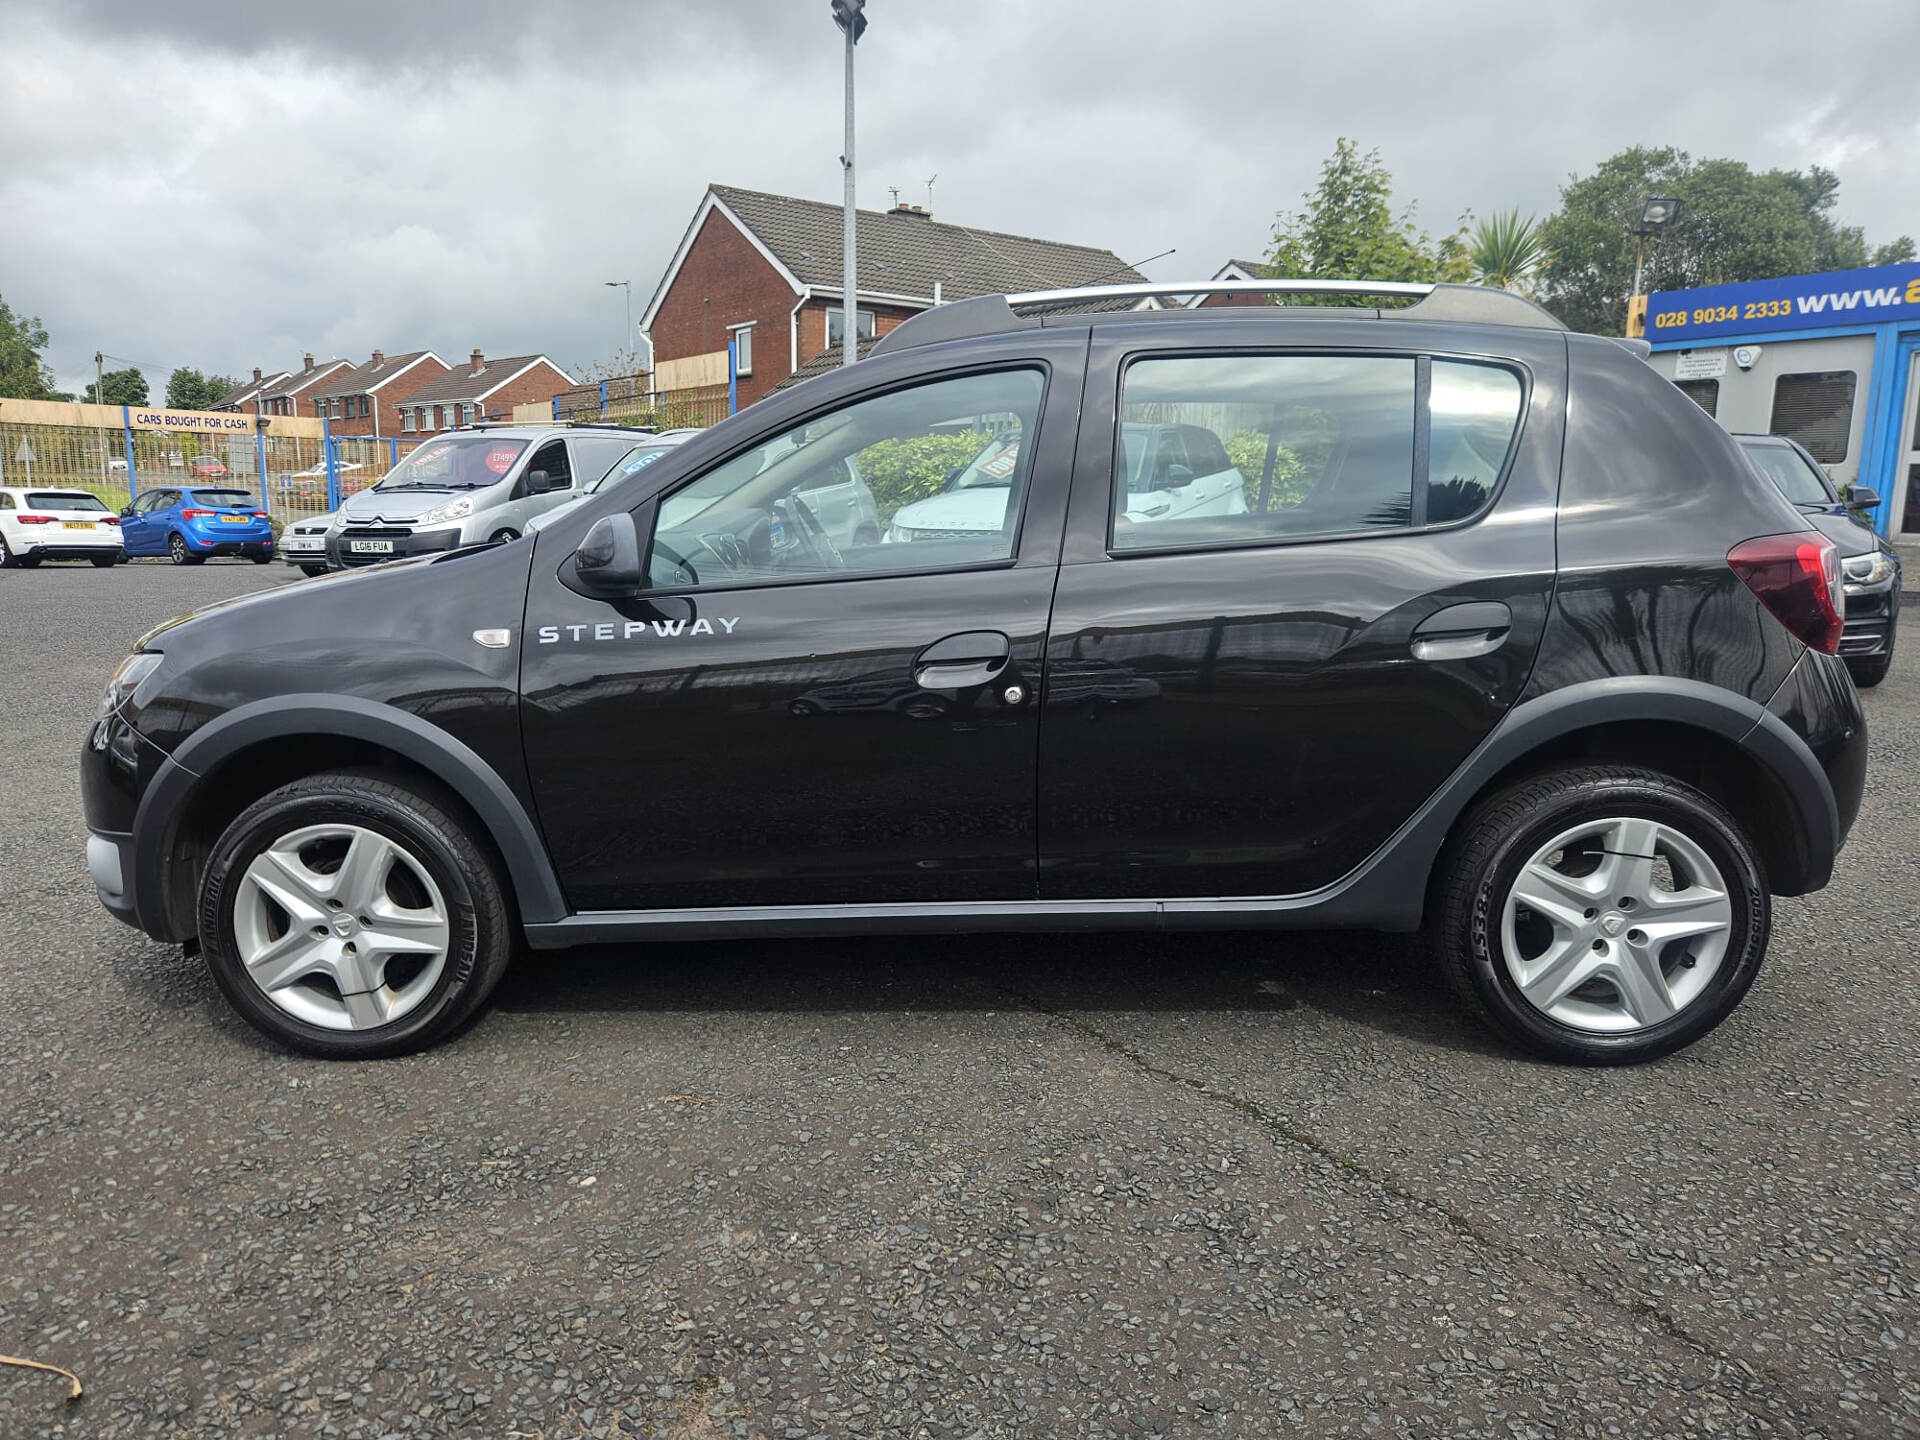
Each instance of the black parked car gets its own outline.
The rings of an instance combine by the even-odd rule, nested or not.
[[[1835,545],[1753,474],[1737,444],[1622,341],[1572,334],[1524,299],[1462,287],[1280,283],[1258,287],[1418,296],[1403,310],[1261,307],[1084,313],[1088,300],[1129,305],[1153,285],[974,299],[927,312],[884,337],[869,360],[785,391],[699,436],[522,543],[459,551],[218,605],[147,634],[111,681],[83,754],[91,870],[106,906],[160,940],[197,942],[222,990],[252,1024],[292,1046],[326,1056],[392,1055],[442,1038],[481,1005],[519,944],[1010,929],[1426,928],[1451,981],[1504,1035],[1543,1056],[1605,1064],[1662,1055],[1712,1030],[1752,985],[1769,941],[1770,897],[1824,886],[1861,800],[1864,718],[1841,660],[1841,579]],[[842,547],[803,498],[850,460],[878,497],[882,537],[928,467],[984,451],[995,440],[996,520]],[[1115,454],[1125,425],[1206,427],[1245,482],[1219,509],[1137,503]],[[926,693],[939,707],[820,703],[853,692]],[[1112,676],[1112,703],[1091,703],[1088,676]]]
[[[1876,686],[1884,679],[1892,664],[1903,574],[1898,552],[1859,517],[1879,504],[1877,493],[1855,487],[1843,502],[1823,468],[1801,444],[1785,436],[1743,434],[1736,437],[1757,468],[1838,548],[1844,581],[1845,623],[1839,653],[1860,687]]]

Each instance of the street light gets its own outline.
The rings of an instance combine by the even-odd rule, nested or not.
[[[631,311],[631,281],[603,282],[608,288],[623,288],[626,296],[626,326],[620,348],[616,352],[616,361],[622,352],[631,347],[633,333]]]
[[[865,0],[829,0],[833,19],[845,36],[845,106],[843,163],[844,181],[843,219],[843,366],[853,365],[857,356],[856,296],[854,126],[854,50],[867,26],[864,10]]]
[[[1637,220],[1631,231],[1637,238],[1636,263],[1629,303],[1627,332],[1630,337],[1643,334],[1646,304],[1642,291],[1644,264],[1647,241],[1676,222],[1683,207],[1682,201],[1672,197],[1650,197],[1642,203]]]

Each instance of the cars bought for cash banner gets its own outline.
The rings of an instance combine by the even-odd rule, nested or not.
[[[1776,331],[1873,324],[1910,319],[1920,322],[1920,262],[1654,293],[1649,297],[1645,336],[1656,343]]]

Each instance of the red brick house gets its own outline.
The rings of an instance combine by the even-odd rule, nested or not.
[[[243,382],[219,398],[209,409],[216,411],[260,414],[262,397],[268,391],[293,377],[287,372],[274,372],[264,375],[260,367],[253,368],[251,381]]]
[[[1265,280],[1279,278],[1279,272],[1264,262],[1234,259],[1229,261],[1210,278],[1217,281]],[[1268,303],[1267,297],[1257,294],[1212,294],[1188,302],[1195,308],[1258,306]]]
[[[353,368],[350,362],[344,359],[334,359],[316,364],[310,352],[303,356],[302,368],[261,387],[255,402],[258,407],[253,413],[270,415],[313,416],[319,413],[312,407],[311,396],[314,390]]]
[[[401,405],[417,391],[449,373],[449,367],[428,349],[389,357],[376,348],[368,363],[336,377],[313,392],[314,412],[330,422],[331,434],[388,436],[403,433]]]
[[[710,185],[641,319],[653,345],[655,383],[663,391],[726,382],[728,342],[740,345],[739,403],[761,398],[815,357],[841,342],[842,212],[840,205]],[[857,329],[860,338],[878,337],[912,315],[946,301],[993,293],[1145,279],[1110,251],[940,223],[918,206],[898,205],[886,212],[856,211]]]
[[[400,424],[396,433],[432,433],[481,420],[510,419],[516,404],[550,401],[554,395],[575,385],[574,378],[542,354],[487,360],[476,347],[467,364],[451,370],[412,393],[399,405]]]

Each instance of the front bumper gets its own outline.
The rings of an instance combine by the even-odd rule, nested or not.
[[[1850,659],[1882,655],[1890,652],[1899,608],[1900,593],[1896,575],[1876,585],[1845,585],[1845,619],[1840,651],[1841,658]]]
[[[116,918],[133,928],[141,928],[135,910],[131,880],[132,835],[113,832],[91,831],[86,846],[88,868],[101,904]]]
[[[330,532],[327,538],[326,559],[331,569],[358,568],[396,559],[447,552],[462,546],[462,525],[457,522],[420,530],[399,526],[351,528]],[[390,546],[385,550],[355,550],[354,542]]]
[[[290,565],[326,567],[329,562],[326,535],[302,536],[287,534],[282,537],[278,552],[282,561]]]

